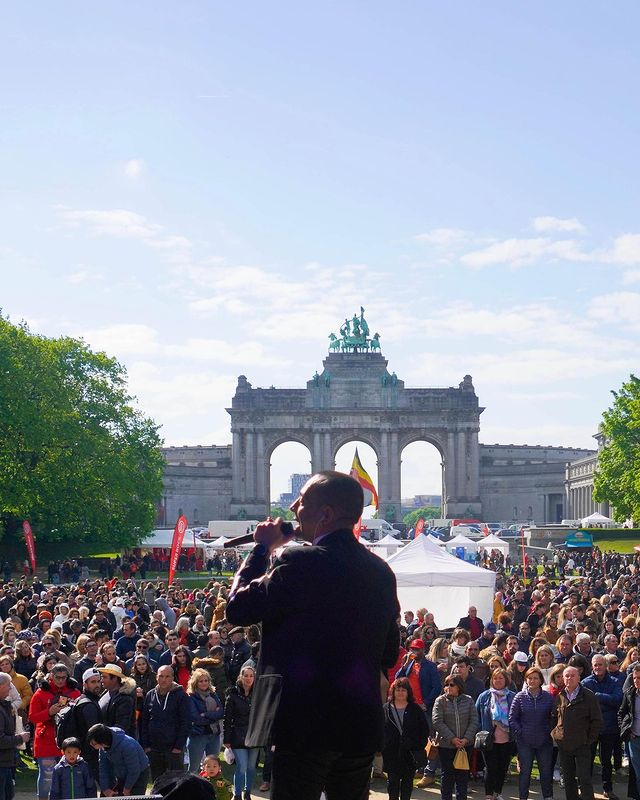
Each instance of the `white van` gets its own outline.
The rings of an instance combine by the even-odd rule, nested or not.
[[[385,519],[362,519],[361,536],[369,541],[378,541],[386,536],[390,534],[396,538],[400,538],[400,532],[394,528]]]

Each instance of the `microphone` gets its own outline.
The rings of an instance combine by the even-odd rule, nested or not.
[[[254,542],[254,533],[248,533],[234,538],[223,545],[223,549],[227,549]],[[282,533],[292,538],[295,533],[300,529],[298,528],[294,528],[292,523],[288,521],[283,521],[280,526]]]

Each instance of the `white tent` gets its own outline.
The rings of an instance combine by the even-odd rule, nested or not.
[[[463,547],[470,552],[477,552],[480,548],[479,542],[473,540],[461,534],[459,534],[445,543],[445,546],[448,551],[454,550],[458,547]]]
[[[466,616],[469,606],[474,605],[478,611],[478,616],[486,621],[492,619],[495,584],[495,573],[472,565],[447,553],[444,549],[434,544],[425,536],[419,536],[387,561],[396,577],[401,611],[410,610],[415,611],[422,606],[432,612],[439,628],[454,627],[462,616]]]
[[[392,555],[400,548],[404,546],[404,542],[401,542],[390,534],[388,534],[376,542],[367,543],[367,548],[372,550],[381,557],[387,559]]]
[[[223,549],[225,544],[230,541],[232,537],[219,536],[221,537],[217,538],[210,542],[207,542],[207,549]]]
[[[164,548],[171,548],[172,544],[174,529],[156,529],[139,544],[140,549]],[[184,535],[182,548],[194,548],[194,532],[187,528]],[[195,547],[199,549],[205,549],[209,546],[195,535]]]
[[[439,547],[441,547],[445,546],[445,542],[437,537],[436,537],[431,534],[427,534],[426,536],[427,540],[436,545]]]
[[[611,519],[597,512],[596,512],[581,520],[581,526],[587,528],[593,527],[610,528],[618,527],[618,523]]]
[[[509,542],[492,533],[480,540],[478,543],[482,549],[488,551],[489,553],[493,550],[499,551],[506,557],[509,553]]]

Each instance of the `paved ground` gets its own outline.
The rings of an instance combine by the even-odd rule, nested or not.
[[[513,770],[509,775],[504,787],[503,794],[505,800],[519,800],[517,775]],[[437,783],[432,787],[425,789],[414,788],[412,795],[412,800],[437,800],[440,796],[439,784]],[[383,780],[373,779],[370,795],[371,800],[387,800],[386,784]],[[469,797],[475,800],[484,800],[484,787],[482,782],[471,780],[469,786]],[[617,795],[621,800],[627,797],[627,779],[625,775],[615,779],[614,789]],[[530,792],[530,800],[541,800],[542,796],[538,780],[532,780]],[[23,790],[16,792],[15,800],[35,800],[35,786],[34,792],[30,793]],[[598,774],[599,770],[596,765],[595,784],[596,798],[604,800]],[[558,784],[554,782],[554,797],[558,800],[564,800],[565,796],[564,790]],[[253,793],[254,798],[268,798],[268,793],[262,793],[255,789]]]

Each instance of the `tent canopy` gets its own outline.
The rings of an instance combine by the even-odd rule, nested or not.
[[[480,549],[480,543],[469,538],[459,533],[458,535],[444,543],[447,549],[455,549],[458,547],[463,547],[468,550],[476,552]]]
[[[445,542],[437,537],[436,537],[431,534],[427,534],[426,536],[427,540],[436,545],[439,547],[445,546]]]
[[[139,544],[140,549],[164,548],[171,548],[174,531],[173,529],[156,529]],[[190,529],[186,529],[183,540],[183,548],[194,548],[194,532]],[[209,545],[196,536],[195,539],[195,547],[201,549],[206,549]]]
[[[369,547],[378,547],[395,548],[399,548],[403,546],[403,542],[400,541],[390,534],[388,534],[376,542],[371,542],[366,545]]]
[[[509,551],[509,543],[492,533],[480,540],[478,543],[482,548],[489,551],[493,550],[497,550],[501,552],[505,555],[507,555]]]
[[[495,573],[475,566],[454,557],[423,535],[412,541],[388,559],[387,563],[396,576],[398,595],[402,610],[416,610],[421,607],[425,607],[434,614],[436,624],[441,628],[454,627],[460,618],[466,615],[470,604],[478,609],[478,615],[485,620],[491,620],[495,585]]]
[[[586,527],[616,527],[619,525],[615,521],[597,512],[595,512],[581,520],[581,526]]]

